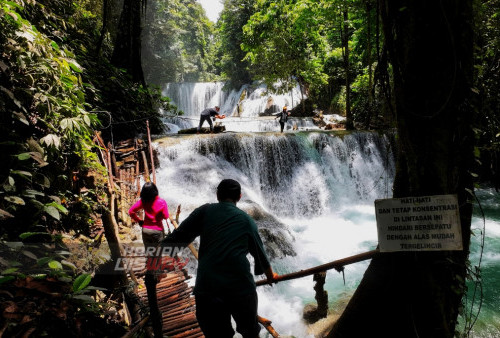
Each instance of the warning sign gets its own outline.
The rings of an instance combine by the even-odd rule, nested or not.
[[[457,195],[439,195],[432,196],[411,197],[375,200],[375,204],[379,246],[381,252],[408,251],[463,250]]]

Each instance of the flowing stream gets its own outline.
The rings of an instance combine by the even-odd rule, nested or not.
[[[251,121],[264,110],[270,99],[262,87],[248,89],[244,96],[241,92],[225,92],[220,83],[200,84],[168,84],[165,90],[192,120],[171,119],[166,122],[173,130],[197,125],[199,112],[206,107],[220,105],[224,113],[231,116],[240,107],[239,117],[234,117],[234,123],[227,123],[227,130],[240,132],[209,135],[170,135],[156,142],[161,165],[157,170],[157,180],[161,196],[167,200],[171,213],[181,204],[181,221],[195,208],[205,203],[216,202],[215,190],[218,183],[225,178],[235,179],[241,183],[243,196],[238,206],[249,213],[256,221],[275,270],[280,274],[296,271],[374,249],[378,245],[374,206],[374,199],[392,197],[391,189],[395,172],[393,148],[394,135],[365,132],[341,133],[317,131],[307,127],[301,128],[313,131],[276,133],[278,126],[272,122],[241,122],[241,118]],[[362,262],[346,266],[344,276],[332,269],[327,274],[325,288],[328,292],[331,316],[310,327],[302,322],[303,305],[315,303],[312,276],[258,288],[259,298],[259,315],[272,320],[273,326],[282,336],[311,337],[325,330],[356,288],[369,262]],[[471,265],[478,265],[481,249],[481,233],[486,229],[485,246],[481,261],[484,299],[479,317],[470,337],[500,337],[500,196],[493,189],[483,188],[477,192],[486,216],[483,223],[479,209],[475,210],[472,225],[476,235],[472,238]],[[277,106],[298,104],[299,92],[295,92],[296,98],[289,96],[276,96],[271,99]],[[466,305],[466,313],[477,313],[479,292],[472,308],[471,299],[473,294],[471,288]],[[195,274],[195,261],[189,273]],[[268,337],[263,329],[260,337]]]
[[[483,299],[479,315],[471,332],[470,337],[488,337],[495,338],[500,337],[500,225],[500,193],[491,188],[482,188],[475,191],[480,204],[475,205],[472,224],[473,235],[471,239],[471,253],[469,257],[472,269],[481,262],[481,288],[478,288],[474,294],[474,283],[468,282],[469,289],[464,308],[467,315],[473,314],[476,317],[479,307],[482,287]],[[460,327],[463,327],[465,320],[460,318]],[[484,250],[481,249],[483,242],[483,234],[484,236]],[[472,301],[475,294],[475,302]]]
[[[291,110],[298,105],[302,96],[298,85],[289,92],[284,94],[274,94],[267,92],[266,86],[261,84],[245,85],[239,90],[225,90],[223,82],[211,82],[209,83],[167,83],[164,88],[162,94],[171,98],[173,103],[185,114],[175,117],[167,117],[163,120],[169,128],[170,133],[175,133],[179,130],[198,126],[200,112],[208,107],[220,106],[221,109],[219,113],[228,116],[222,121],[227,131],[246,132],[279,131],[279,124],[270,114],[280,112],[285,105]],[[292,129],[294,125],[301,130],[309,130],[318,129],[313,123],[311,118],[295,118],[291,117],[286,125],[286,129]],[[209,125],[205,123],[205,128]]]
[[[207,136],[170,137],[157,142],[161,166],[158,170],[157,180],[161,193],[173,211],[178,204],[182,206],[181,220],[199,205],[216,201],[215,188],[222,178],[232,178],[241,182],[243,198],[238,206],[253,215],[260,229],[269,230],[263,235],[266,248],[273,255],[272,266],[280,274],[299,270],[373,249],[378,245],[373,204],[374,199],[389,197],[395,169],[391,141],[392,137],[369,132],[356,132],[341,137],[332,133],[316,132],[283,134],[267,133],[230,133]],[[303,305],[314,300],[314,295],[312,276],[269,286],[259,287],[259,314],[272,320],[274,328],[282,335],[293,335],[297,337],[307,337],[310,333],[301,320]],[[327,274],[326,288],[332,303],[344,298],[356,287],[368,263],[359,263],[345,267],[345,286],[342,275],[333,270]]]

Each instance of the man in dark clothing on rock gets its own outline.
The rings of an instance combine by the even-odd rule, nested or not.
[[[196,209],[162,242],[163,247],[174,244],[181,244],[185,245],[193,241],[196,237],[200,235],[199,262],[194,291],[196,302],[196,315],[202,331],[207,338],[233,338],[234,332],[231,323],[231,315],[236,323],[236,330],[245,338],[257,338],[261,328],[257,320],[257,297],[255,281],[250,270],[250,264],[246,256],[249,252],[254,258],[255,262],[254,271],[255,276],[265,273],[270,283],[279,276],[274,273],[266,255],[255,223],[251,217],[235,205],[241,199],[241,186],[236,180],[224,179],[220,183],[217,189],[217,195],[218,203],[206,204]]]
[[[205,120],[208,121],[210,127],[210,131],[213,132],[213,126],[211,118],[213,117],[221,119],[225,118],[225,115],[219,115],[218,112],[220,111],[220,107],[216,106],[213,108],[207,108],[200,113],[200,120],[199,125],[197,129],[197,133],[199,133],[203,124]]]

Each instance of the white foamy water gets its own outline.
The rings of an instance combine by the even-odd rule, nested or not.
[[[280,221],[291,233],[285,240],[291,244],[297,255],[272,260],[272,266],[280,274],[293,272],[374,249],[378,243],[373,201],[378,198],[389,198],[395,169],[391,145],[388,137],[372,133],[355,133],[342,137],[320,132],[293,134],[268,133],[264,134],[228,134],[174,137],[158,148],[161,165],[158,169],[157,178],[161,196],[167,200],[171,212],[175,212],[177,205],[182,204],[181,221],[195,208],[205,203],[215,202],[215,188],[223,178],[234,178],[242,184],[243,199],[238,205],[243,208],[254,205]],[[500,333],[499,320],[500,297],[497,290],[500,273],[500,219],[498,211],[499,201],[498,194],[491,190],[483,190],[481,198],[486,208],[486,241],[482,259],[483,283],[485,298],[479,320],[472,333],[474,337],[498,337]],[[259,288],[259,315],[272,320],[275,329],[283,336],[312,337],[312,333],[302,319],[304,305],[315,302],[313,277],[311,276]],[[345,266],[345,284],[341,273],[334,270],[328,270],[325,287],[328,293],[331,310],[335,310],[337,302],[345,300],[356,288],[368,265],[368,261]],[[472,265],[478,264],[480,237],[484,221],[476,215],[471,224],[477,236],[473,237],[470,260]],[[263,329],[260,337],[268,337]],[[193,266],[189,273],[196,274]]]
[[[273,260],[271,265],[280,274],[296,271],[374,249],[377,243],[377,235],[373,201],[377,198],[388,197],[394,174],[394,163],[389,138],[373,133],[354,133],[341,138],[330,134],[314,133],[286,134],[233,134],[179,137],[168,147],[158,146],[161,166],[158,170],[157,181],[161,194],[168,202],[172,213],[178,204],[182,205],[181,221],[195,208],[205,203],[215,202],[215,188],[223,178],[233,178],[241,183],[243,196],[239,206],[257,205],[260,209],[275,217],[288,229],[291,236],[289,240],[297,255]],[[259,287],[259,314],[273,321],[273,326],[282,336],[308,337],[310,333],[302,320],[302,311],[305,304],[314,301],[313,276],[282,282],[272,287],[266,286]],[[341,274],[334,270],[328,272],[325,286],[332,304],[340,297],[354,289],[366,269],[368,262],[362,262],[345,267],[345,286]],[[261,336],[266,337],[264,329]]]
[[[208,83],[169,83],[165,85],[162,94],[171,98],[173,103],[184,113],[182,116],[165,118],[165,122],[170,129],[169,133],[176,133],[180,129],[185,129],[198,126],[200,112],[206,108],[217,106],[221,108],[219,113],[228,116],[223,120],[215,120],[223,123],[227,131],[238,132],[256,132],[279,131],[279,122],[272,117],[257,118],[265,112],[278,113],[284,105],[291,109],[298,105],[302,97],[298,85],[289,92],[284,94],[276,94],[267,92],[266,86],[261,84],[247,85],[242,86],[240,90],[225,90],[223,82],[210,82]],[[285,127],[288,131],[294,127],[299,130],[309,130],[318,129],[309,118],[304,119],[290,118]],[[209,126],[206,122],[204,126]]]

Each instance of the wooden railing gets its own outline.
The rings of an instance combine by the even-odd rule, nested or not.
[[[341,271],[344,266],[355,263],[370,259],[374,257],[379,253],[379,249],[374,250],[341,259],[337,260],[321,265],[311,268],[287,274],[280,275],[272,282],[279,282],[299,278],[316,274],[317,273],[325,271],[332,269],[336,269]],[[255,283],[257,286],[268,285],[269,282],[266,278],[265,280],[261,280]]]

